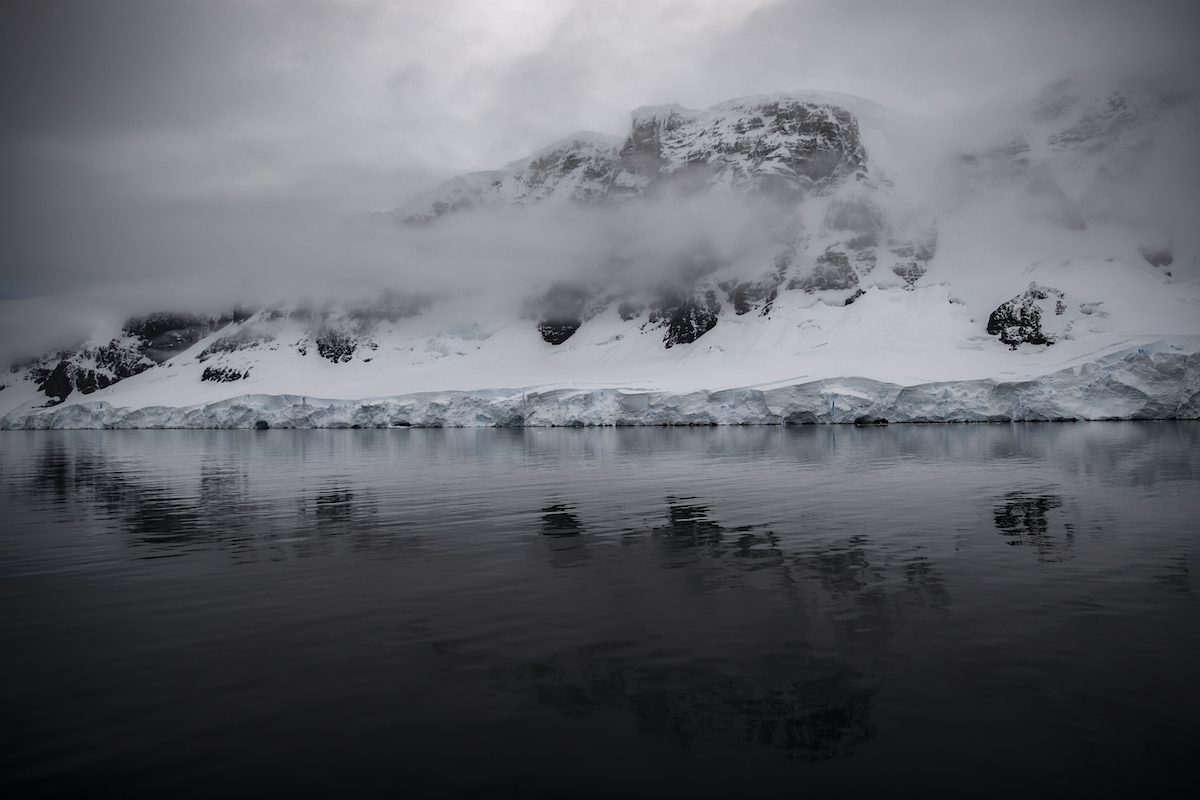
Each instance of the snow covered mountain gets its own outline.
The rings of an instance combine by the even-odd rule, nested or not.
[[[1197,99],[1173,82],[1133,82],[1113,88],[1062,80],[997,124],[953,130],[841,94],[802,92],[740,98],[695,111],[674,105],[637,109],[625,137],[578,133],[498,170],[461,176],[397,208],[368,215],[373,229],[430,230],[453,222],[464,233],[479,214],[562,208],[600,222],[604,243],[578,255],[587,265],[513,286],[513,292],[382,290],[375,296],[321,304],[281,303],[219,315],[162,312],[136,318],[75,348],[14,367],[0,382],[0,425],[5,427],[338,426],[751,423],[1200,417],[1200,295],[1194,183],[1177,155],[1197,127]]]

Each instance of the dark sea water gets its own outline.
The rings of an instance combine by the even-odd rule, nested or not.
[[[63,794],[160,797],[268,795],[505,796],[1138,796],[1195,781],[1200,741],[1200,423],[1080,424],[783,428],[0,433],[0,765],[6,797]]]

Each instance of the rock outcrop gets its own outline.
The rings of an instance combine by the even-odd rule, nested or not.
[[[665,291],[650,310],[648,326],[660,326],[665,329],[663,341],[666,348],[694,342],[717,324],[721,307],[714,291],[710,290],[699,296],[695,296],[689,293],[676,291]]]
[[[61,402],[75,391],[89,394],[149,369],[188,349],[203,337],[238,317],[245,318],[241,309],[231,314],[216,318],[176,312],[158,312],[128,319],[124,324],[120,335],[103,344],[83,346],[44,357],[29,367],[28,376],[50,400],[51,404]]]
[[[570,284],[560,283],[553,286],[539,299],[537,312],[539,317],[537,325],[540,334],[544,341],[553,345],[561,344],[571,337],[583,322],[586,307],[589,297],[587,292],[584,288]]]
[[[987,325],[987,334],[999,336],[1000,340],[1015,350],[1020,344],[1049,345],[1055,341],[1056,336],[1044,329],[1044,320],[1051,316],[1062,316],[1068,309],[1063,300],[1064,294],[1060,290],[1031,283],[1027,290],[1001,305],[991,313]]]

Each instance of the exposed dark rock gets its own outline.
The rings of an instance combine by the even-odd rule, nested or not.
[[[538,329],[543,340],[552,345],[558,345],[563,343],[569,339],[575,332],[581,323],[579,322],[553,322],[543,321],[538,323]]]
[[[315,341],[319,355],[335,363],[349,362],[358,348],[358,341],[353,337],[336,329],[327,328],[316,337]]]
[[[845,300],[844,305],[848,306],[854,303],[857,299],[865,294],[865,292],[863,289],[859,288],[851,295]]]
[[[100,347],[79,349],[73,352],[64,352],[43,360],[29,370],[29,376],[49,397],[64,398],[74,389],[84,394],[89,394],[152,367],[154,363],[144,356],[139,347],[123,337]]]
[[[860,141],[857,119],[847,111],[836,107],[787,100],[776,103],[765,104],[761,110],[763,116],[772,118],[768,128],[771,132],[795,138],[797,146],[789,149],[783,162],[798,174],[819,181],[847,174],[861,168],[867,159]]]
[[[161,363],[190,347],[219,326],[220,322],[190,314],[174,312],[157,312],[141,317],[134,317],[126,321],[123,331],[144,341],[141,348],[141,353],[156,363]]]
[[[538,330],[544,340],[553,345],[561,344],[571,337],[582,323],[589,294],[581,287],[565,283],[552,285],[540,300]]]
[[[878,417],[868,414],[857,417],[854,421],[854,425],[859,427],[868,426],[888,425],[888,421],[886,418]]]
[[[74,390],[89,394],[144,371],[188,347],[211,330],[215,323],[193,315],[161,312],[131,319],[122,327],[125,335],[98,347],[83,347],[59,354],[31,369],[29,376],[47,396],[61,401]]]
[[[83,348],[59,355],[54,367],[42,366],[31,369],[30,376],[47,396],[62,400],[75,389],[87,395],[144,371],[189,347],[210,331],[214,323],[191,314],[161,312],[127,320],[123,329],[127,336],[94,348]]]
[[[1060,314],[1065,312],[1066,308],[1062,301],[1063,294],[1060,290],[1031,283],[1027,290],[999,306],[989,317],[987,325],[987,332],[992,335],[998,335],[1000,340],[1015,350],[1022,343],[1051,345],[1055,339],[1048,335],[1042,329],[1042,304],[1038,301],[1048,301],[1051,297],[1055,297],[1055,313]]]
[[[664,135],[683,126],[683,118],[678,110],[671,109],[659,114],[635,116],[632,128],[619,154],[618,174],[640,177],[657,175],[666,161],[662,156]],[[626,179],[614,181],[613,190],[617,195],[638,193],[639,181]]]
[[[211,382],[230,382],[240,380],[248,376],[250,370],[242,371],[237,369],[225,367],[215,367],[209,366],[204,369],[202,373],[201,380]]]
[[[68,361],[62,360],[38,384],[40,390],[49,397],[61,403],[74,389],[71,371],[71,366]]]
[[[91,358],[99,369],[106,370],[111,373],[114,382],[140,373],[154,366],[154,362],[142,353],[140,349],[132,349],[118,340],[114,340],[99,348],[81,350],[79,354],[81,359]]]
[[[669,348],[677,344],[685,344],[693,342],[716,325],[721,307],[714,291],[709,290],[701,297],[696,297],[689,293],[674,291],[664,292],[650,309],[648,324],[660,324],[666,328],[664,339],[665,346]]]
[[[110,377],[105,373],[90,369],[86,370],[78,369],[75,373],[75,386],[84,394],[89,394],[99,389],[105,388],[118,380]]]
[[[571,197],[574,201],[587,203],[602,199],[611,181],[616,165],[616,147],[597,142],[588,137],[571,137],[541,154],[526,164],[513,178],[520,187],[523,200],[541,198],[565,181],[573,183]],[[469,198],[462,198],[446,210],[455,211],[475,205]]]
[[[732,180],[753,194],[793,198],[812,186],[829,184],[861,169],[866,161],[855,116],[841,108],[784,98],[730,111],[744,115],[731,125],[735,135],[730,137],[698,124],[694,113],[672,105],[636,114],[632,129],[619,154],[619,161],[608,193],[615,195],[654,194],[664,185],[686,192],[707,186],[717,177]],[[671,154],[672,165],[668,171],[667,151]]]
[[[247,349],[273,341],[274,337],[257,333],[247,330],[243,330],[229,336],[222,337],[214,341],[199,354],[198,361],[203,362],[212,357],[221,354],[235,352],[239,350]]]
[[[173,331],[204,325],[205,321],[199,317],[191,314],[168,312],[156,312],[144,316],[132,317],[126,321],[123,327],[124,332],[144,340],[149,341]]]
[[[930,227],[915,239],[908,241],[891,241],[890,252],[901,259],[892,268],[893,273],[905,280],[906,288],[911,289],[914,285],[928,270],[928,262],[935,256],[938,240],[938,235],[936,227]]]
[[[257,420],[254,426],[255,430],[267,430],[270,428],[270,424],[264,420]]]

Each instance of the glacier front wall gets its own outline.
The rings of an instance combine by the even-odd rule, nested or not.
[[[1128,419],[1200,419],[1200,336],[1121,351],[1091,362],[1029,380],[1006,382],[991,379],[932,383],[905,386],[864,378],[826,379],[784,386],[676,393],[630,389],[487,390],[430,392],[360,400],[319,399],[292,395],[247,395],[208,404],[180,407],[117,407],[105,402],[80,402],[53,408],[15,412],[0,420],[0,429],[208,428],[483,427],[558,426],[803,424],[871,422],[985,422]]]

